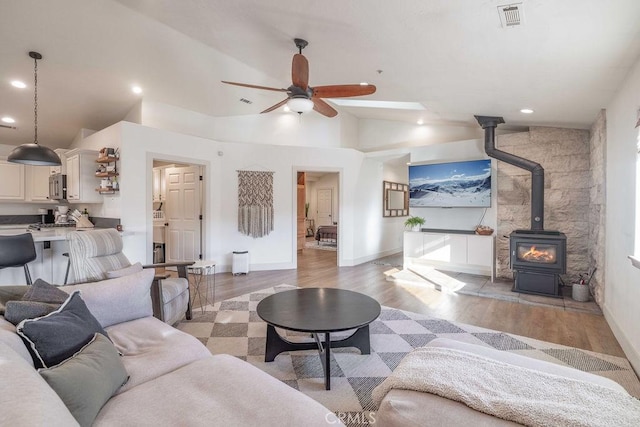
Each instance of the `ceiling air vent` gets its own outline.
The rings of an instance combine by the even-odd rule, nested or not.
[[[505,28],[513,27],[521,25],[523,22],[523,16],[522,3],[514,3],[516,4],[503,5],[497,7],[499,14],[502,27]]]
[[[3,128],[15,130],[18,128],[14,126],[12,126],[0,124],[0,128]]]
[[[252,104],[252,101],[249,100],[245,98],[240,98],[240,102],[242,102],[246,104]]]

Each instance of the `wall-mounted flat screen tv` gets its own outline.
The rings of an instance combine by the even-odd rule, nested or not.
[[[433,164],[415,165],[409,165],[409,175],[410,207],[491,207],[491,159],[480,160]]]

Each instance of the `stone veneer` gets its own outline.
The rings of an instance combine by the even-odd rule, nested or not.
[[[590,201],[588,221],[589,225],[588,234],[588,246],[589,266],[598,267],[590,283],[591,292],[597,304],[602,308],[604,303],[605,233],[605,184],[606,122],[606,110],[601,110],[591,128],[590,147],[590,175],[589,179],[590,195]]]
[[[544,229],[564,232],[567,236],[567,273],[563,278],[567,284],[578,278],[579,273],[588,272],[591,264],[588,249],[590,240],[589,225],[591,177],[590,166],[590,132],[586,130],[566,129],[542,127],[531,127],[528,132],[501,135],[497,137],[496,148],[542,164],[545,171]],[[509,234],[516,229],[530,229],[531,183],[531,173],[501,161],[497,161],[498,185],[497,202],[498,206],[497,219],[496,268],[498,277],[514,278],[509,266]]]

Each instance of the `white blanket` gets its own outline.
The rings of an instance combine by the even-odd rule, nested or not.
[[[379,405],[384,396],[393,388],[412,390],[430,393],[463,403],[476,410],[507,420],[530,426],[640,426],[640,401],[626,393],[588,382],[573,379],[508,364],[459,350],[431,347],[417,348],[407,355],[391,375],[373,391],[373,399]]]

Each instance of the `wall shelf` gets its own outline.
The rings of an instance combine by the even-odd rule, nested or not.
[[[119,161],[119,157],[103,157],[96,159],[96,162],[99,163],[112,163],[118,161]]]
[[[117,169],[117,163],[119,160],[119,156],[108,156],[105,154],[109,151],[113,152],[115,150],[104,148],[100,151],[99,157],[94,161],[101,165],[95,173],[95,178],[102,178],[102,185],[95,190],[100,194],[115,194],[119,189],[118,183],[117,183],[115,178],[119,176]],[[114,166],[108,166],[112,164]],[[105,178],[107,182],[105,184]]]

